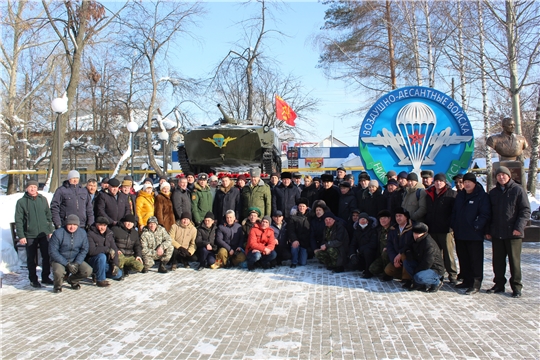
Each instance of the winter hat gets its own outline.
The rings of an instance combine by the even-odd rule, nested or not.
[[[148,177],[144,179],[143,183],[150,182],[152,184],[153,184],[153,180],[150,178]]]
[[[80,175],[78,171],[76,170],[73,170],[69,171],[69,172],[67,176],[68,181],[69,180],[73,178],[80,178]]]
[[[188,171],[184,172],[184,173],[186,177],[189,176],[195,176],[195,175],[194,173],[190,171]]]
[[[302,204],[306,204],[304,205],[309,206],[309,200],[307,198],[303,197],[302,197],[300,198],[296,201],[296,202],[297,205]]]
[[[281,175],[281,179],[292,179],[292,173],[288,172],[282,172]]]
[[[435,181],[437,180],[441,181],[446,182],[446,175],[443,173],[439,173],[435,175],[434,179]]]
[[[106,217],[102,216],[99,216],[95,221],[96,224],[102,224],[109,225],[110,222],[109,221]]]
[[[421,177],[424,178],[433,178],[434,174],[434,172],[430,170],[425,170],[421,171]]]
[[[391,218],[392,216],[390,212],[391,211],[386,210],[382,210],[377,214],[377,218],[386,217]]]
[[[119,187],[120,185],[120,181],[118,179],[114,178],[113,178],[111,179],[110,179],[108,183],[110,187]]]
[[[271,217],[267,215],[265,216],[264,216],[262,220],[266,220],[267,221],[271,224],[272,222]]]
[[[203,172],[204,173],[199,173],[197,177],[197,180],[208,180],[208,174]]]
[[[153,185],[151,184],[146,183],[143,185],[143,189],[149,188],[153,188]]]
[[[496,174],[497,175],[501,173],[507,174],[510,178],[512,177],[511,174],[510,170],[506,167],[505,166],[501,166],[497,169]]]
[[[215,220],[215,218],[214,214],[210,211],[209,211],[205,214],[204,219],[208,218],[214,220]]]
[[[364,171],[359,174],[358,179],[359,181],[366,180],[371,180],[371,179],[368,173]]]
[[[389,185],[393,185],[398,186],[398,184],[397,180],[393,179],[389,179],[386,185],[386,187]]]
[[[252,168],[250,171],[250,175],[252,178],[255,177],[260,177],[261,175],[261,169],[259,168]]]
[[[407,175],[407,180],[416,181],[418,181],[418,175],[416,173],[412,172]]]
[[[75,225],[79,226],[80,224],[80,220],[78,216],[74,214],[70,214],[72,215],[68,215],[66,221],[66,225]]]
[[[351,181],[349,180],[354,179],[354,176],[351,174],[346,174],[343,179],[345,181]]]
[[[127,214],[127,216],[126,214],[122,220],[124,222],[128,222],[135,223],[136,221],[136,220],[135,216],[131,214]]]
[[[455,181],[459,179],[463,179],[463,174],[457,174],[451,178]]]
[[[331,218],[335,220],[337,218],[331,213],[333,212],[328,211],[323,214],[322,219],[325,220],[327,218]]]
[[[133,182],[129,180],[125,180],[125,179],[123,180],[121,185],[124,186],[129,186],[131,187],[133,183]]]
[[[374,186],[379,187],[379,184],[377,180],[370,180],[370,183],[369,181],[368,187],[370,186]]]
[[[163,189],[168,187],[169,188],[172,186],[166,181],[162,183],[161,182],[160,189],[160,190],[164,190]]]
[[[344,167],[339,167],[335,170],[338,171],[342,171],[346,172],[346,171]]]
[[[333,175],[329,174],[322,174],[321,177],[321,181],[324,182],[333,182]]]
[[[477,182],[476,177],[477,176],[473,173],[469,173],[471,172],[467,173],[463,176],[463,181],[471,181],[475,183]]]
[[[365,212],[363,212],[359,214],[359,219],[363,218],[367,220],[369,220],[369,214]]]
[[[350,188],[351,186],[350,182],[346,181],[342,181],[339,185],[339,187]]]
[[[158,220],[157,217],[153,216],[149,218],[147,222],[147,224],[153,223],[158,224]]]
[[[167,176],[160,176],[159,180],[161,180],[159,181],[163,180],[167,181],[168,180]]]
[[[26,187],[32,186],[33,185],[39,187],[39,185],[38,181],[34,180],[29,180],[27,183]]]
[[[102,179],[101,184],[108,184],[108,183],[110,179],[109,177],[106,177]]]
[[[292,175],[293,178],[297,179],[301,179],[302,177],[302,175],[298,172],[294,172]]]
[[[414,225],[412,229],[414,234],[415,233],[418,234],[427,233],[429,230],[428,226],[424,223],[420,222],[415,225]]]
[[[407,179],[408,173],[405,171],[401,171],[398,175],[398,179],[403,178],[403,179]]]
[[[247,179],[245,175],[241,174],[243,175],[239,175],[237,178],[237,182],[239,180],[247,181],[245,180]]]
[[[319,177],[313,177],[313,182],[318,181],[316,182],[321,182],[321,178]]]
[[[410,215],[408,211],[405,209],[401,207],[397,207],[399,208],[394,209],[394,214],[402,214],[406,216],[408,220],[409,218],[410,220]]]
[[[387,172],[386,177],[389,178],[395,176],[397,176],[397,173],[393,170],[391,170]]]
[[[278,217],[284,216],[283,215],[282,211],[278,210],[274,212],[273,215],[273,216]]]
[[[185,219],[186,219],[192,220],[192,217],[190,212],[186,211],[182,212],[182,213],[180,217],[180,220]]]
[[[216,175],[212,175],[211,177],[210,175],[209,181],[218,181],[218,177]]]
[[[250,214],[254,212],[256,212],[260,218],[261,215],[261,212],[259,208],[255,207],[250,207],[248,210],[248,214]]]

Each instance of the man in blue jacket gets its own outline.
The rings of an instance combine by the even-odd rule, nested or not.
[[[49,253],[51,260],[54,279],[54,286],[53,293],[60,293],[62,290],[62,285],[64,277],[67,271],[71,274],[68,278],[68,282],[73,290],[79,290],[80,286],[79,281],[90,276],[93,268],[84,261],[89,249],[87,234],[84,230],[79,227],[80,220],[77,215],[72,214],[67,216],[65,226],[54,231],[49,244]]]
[[[511,277],[509,281],[513,292],[512,297],[517,298],[521,297],[522,286],[521,267],[521,252],[525,226],[530,217],[530,204],[526,193],[522,186],[512,180],[510,170],[502,165],[496,172],[497,185],[489,193],[492,215],[488,238],[492,240],[492,249],[493,253],[492,260],[495,285],[486,293],[494,293],[505,292],[506,274],[506,258],[508,257]]]

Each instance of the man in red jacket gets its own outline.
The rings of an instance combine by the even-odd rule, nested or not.
[[[270,216],[264,216],[261,222],[254,225],[249,234],[246,249],[248,268],[251,271],[255,269],[255,264],[259,261],[262,268],[267,270],[270,266],[270,262],[275,259],[277,255],[274,249],[275,245],[274,231],[270,228],[271,220]]]

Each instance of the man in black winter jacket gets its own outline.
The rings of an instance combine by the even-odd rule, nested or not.
[[[506,280],[505,274],[506,270],[506,258],[508,257],[510,268],[511,277],[509,281],[513,292],[512,297],[517,298],[521,297],[522,286],[521,265],[521,251],[525,225],[530,218],[530,204],[526,193],[522,186],[518,184],[511,179],[511,174],[508,168],[501,166],[496,172],[497,185],[489,193],[491,208],[491,220],[488,238],[492,239],[494,281],[495,285],[486,292],[491,293],[495,293],[504,292]]]
[[[144,266],[142,256],[142,246],[139,238],[139,234],[134,226],[136,222],[135,216],[128,213],[116,226],[112,227],[115,242],[118,249],[119,266],[122,271],[122,276],[126,277],[129,276],[129,271],[134,270],[138,272],[142,271]]]
[[[439,173],[435,176],[431,187],[426,190],[426,204],[427,212],[425,218],[425,222],[429,229],[429,234],[441,249],[445,267],[450,283],[457,284],[457,268],[454,256],[455,242],[450,230],[450,224],[456,193],[446,182],[446,175],[443,173]]]
[[[444,266],[440,250],[438,246],[428,233],[428,226],[420,222],[415,225],[412,230],[414,241],[409,244],[405,252],[407,258],[404,262],[404,266],[413,277],[415,285],[412,289],[418,289],[426,287],[427,292],[437,292],[443,285],[442,277],[444,276]]]
[[[126,215],[131,213],[128,196],[119,190],[120,182],[118,179],[114,178],[109,180],[109,186],[106,192],[102,193],[98,198],[95,204],[95,217],[106,217],[111,225],[115,225]]]

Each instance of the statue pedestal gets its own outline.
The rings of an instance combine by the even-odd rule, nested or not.
[[[502,161],[500,162],[493,162],[493,169],[492,173],[493,177],[493,184],[497,184],[496,176],[496,172],[500,166],[504,166],[508,168],[512,175],[512,179],[520,184],[526,189],[526,179],[523,166],[520,161]]]

